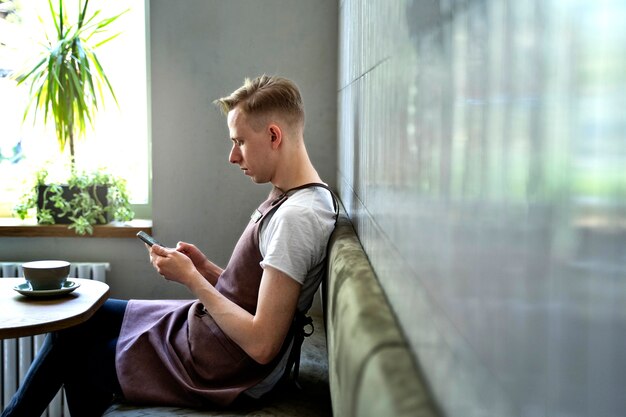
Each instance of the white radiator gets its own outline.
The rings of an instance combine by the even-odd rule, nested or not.
[[[4,409],[14,394],[25,375],[33,359],[35,353],[39,351],[46,335],[38,335],[33,337],[3,340],[0,349],[0,354],[2,361],[0,371],[0,409]],[[110,268],[109,263],[95,263],[77,262],[70,265],[70,277],[77,277],[97,280],[102,282],[106,282],[106,273]],[[69,413],[61,390],[42,416],[47,417],[70,417]],[[0,278],[23,277],[21,262],[0,262]]]

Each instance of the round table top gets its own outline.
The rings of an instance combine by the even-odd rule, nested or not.
[[[25,296],[15,291],[14,287],[25,282],[24,278],[0,278],[0,339],[4,339],[28,336],[60,330],[82,323],[91,317],[109,297],[109,285],[98,281],[78,278],[68,278],[81,285],[70,293],[54,297],[33,297]]]

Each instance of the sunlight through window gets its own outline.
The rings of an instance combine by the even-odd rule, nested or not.
[[[110,95],[105,93],[104,106],[100,107],[92,127],[88,126],[86,137],[76,142],[76,165],[79,170],[92,171],[103,167],[115,175],[126,179],[133,204],[146,206],[149,201],[149,156],[147,124],[145,1],[130,0],[89,0],[90,12],[101,9],[101,16],[109,17],[128,9],[102,36],[102,40],[119,32],[118,37],[95,50],[117,97],[119,107]],[[46,33],[52,37],[54,29],[47,0],[6,0],[0,3],[0,216],[10,216],[13,207],[24,193],[34,184],[35,173],[42,168],[48,169],[51,179],[61,180],[69,171],[69,156],[68,148],[61,156],[52,121],[43,124],[44,111],[38,110],[35,125],[31,115],[23,122],[24,111],[29,101],[29,86],[17,85],[11,74],[33,64],[46,44]],[[76,15],[78,0],[64,0],[70,20]],[[58,0],[52,0],[56,7]]]

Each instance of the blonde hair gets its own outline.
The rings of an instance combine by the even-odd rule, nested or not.
[[[225,115],[238,106],[247,115],[257,120],[263,119],[273,113],[283,117],[287,123],[293,126],[304,126],[304,108],[300,92],[296,84],[292,81],[283,77],[263,75],[253,79],[246,78],[244,84],[228,96],[215,100],[214,103],[219,106]]]

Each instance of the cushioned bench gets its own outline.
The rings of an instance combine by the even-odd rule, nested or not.
[[[427,388],[413,360],[412,355],[371,266],[348,218],[342,213],[330,243],[328,283],[325,296],[325,306],[327,341],[329,360],[329,379],[333,412],[335,416],[386,416],[429,417],[438,415]]]
[[[428,417],[439,415],[381,288],[348,218],[342,212],[329,246],[328,281],[324,287],[324,319],[315,316],[315,334],[304,341],[300,374],[301,391],[293,388],[272,395],[259,401],[240,401],[227,409],[193,410],[165,407],[138,407],[120,404],[115,405],[104,415],[129,417],[144,416],[242,416],[246,415],[289,416],[323,416],[334,415],[338,417],[361,416],[386,416]]]

